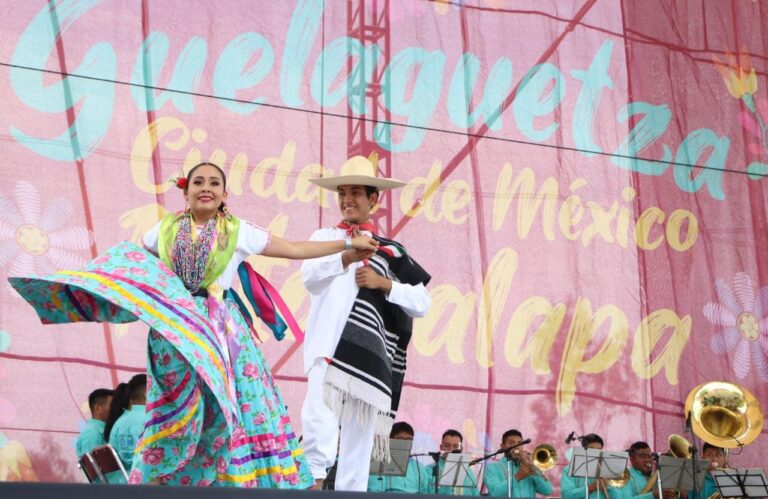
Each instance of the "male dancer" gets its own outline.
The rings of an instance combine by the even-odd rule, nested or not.
[[[319,486],[339,453],[335,490],[366,491],[369,463],[376,442],[374,457],[386,456],[389,432],[399,400],[405,369],[405,353],[412,329],[412,317],[424,316],[430,306],[430,297],[425,287],[430,277],[408,254],[400,243],[377,237],[380,244],[377,252],[348,249],[340,254],[305,261],[302,266],[303,282],[310,294],[311,304],[304,345],[304,365],[308,378],[308,388],[302,411],[303,445],[312,474]],[[373,235],[376,230],[370,219],[371,210],[377,205],[380,191],[405,185],[401,181],[376,177],[376,162],[357,155],[342,166],[342,176],[309,180],[315,185],[337,192],[342,221],[337,226],[316,230],[310,239],[314,241],[347,240],[357,234]]]

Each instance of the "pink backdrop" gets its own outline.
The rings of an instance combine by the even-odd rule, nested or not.
[[[183,199],[168,181],[203,158],[222,164],[229,177],[230,205],[235,213],[290,239],[306,239],[315,228],[338,221],[333,195],[323,197],[306,179],[341,167],[351,151],[379,149],[384,167],[409,184],[387,199],[377,218],[384,235],[401,240],[433,276],[431,313],[416,323],[401,417],[417,428],[416,450],[434,450],[443,429],[460,429],[473,452],[496,447],[504,430],[516,427],[535,442],[553,442],[561,457],[553,479],[565,463],[563,439],[570,431],[600,433],[611,450],[645,439],[663,453],[669,433],[683,433],[683,401],[694,385],[715,379],[736,382],[768,401],[768,271],[765,173],[768,169],[767,3],[758,1],[580,0],[576,2],[487,0],[368,2],[366,21],[359,21],[359,0],[254,2],[76,0],[23,2],[0,0],[5,19],[0,41],[0,135],[3,145],[0,190],[0,367],[0,480],[78,481],[73,442],[87,414],[87,395],[92,389],[126,380],[145,366],[146,327],[87,324],[43,327],[4,279],[76,267],[120,240],[137,240],[165,211],[182,209]],[[263,343],[296,424],[305,389],[299,345],[289,340]],[[255,265],[274,282],[303,322],[309,308],[295,262],[254,258]],[[739,466],[762,466],[768,440],[766,431],[731,462]],[[354,82],[367,78],[368,98]],[[377,25],[379,30],[359,30],[361,23]]]

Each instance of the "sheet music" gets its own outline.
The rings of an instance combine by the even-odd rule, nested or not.
[[[662,478],[662,488],[676,490],[688,490],[690,491],[694,489],[693,472],[693,461],[690,459],[678,458],[662,455],[659,459],[659,472]],[[709,462],[705,460],[697,460],[699,472],[696,477],[698,490],[702,490],[706,474],[706,470]]]
[[[621,478],[627,466],[628,457],[628,453],[624,451],[610,451],[598,449],[583,449],[575,448],[573,452],[570,463],[569,476],[587,478],[604,478],[608,479]]]
[[[442,487],[475,487],[476,484],[465,485],[465,481],[468,473],[468,467],[472,455],[463,453],[450,453],[445,456],[445,461],[441,475],[438,481],[438,485]]]

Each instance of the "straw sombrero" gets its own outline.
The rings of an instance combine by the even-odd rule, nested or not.
[[[378,177],[377,154],[373,153],[369,158],[362,156],[355,156],[348,159],[341,167],[340,175],[331,177],[317,178],[309,179],[309,182],[329,190],[336,191],[339,185],[361,185],[374,187],[380,190],[385,190],[400,187],[407,184],[399,180]]]

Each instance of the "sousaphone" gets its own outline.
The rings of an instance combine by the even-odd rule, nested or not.
[[[735,448],[750,444],[759,436],[762,430],[764,418],[759,402],[754,395],[745,388],[731,383],[720,381],[715,381],[702,384],[693,389],[688,395],[685,405],[685,415],[690,414],[692,430],[698,436],[707,443],[723,448]]]

